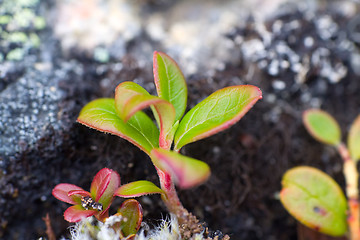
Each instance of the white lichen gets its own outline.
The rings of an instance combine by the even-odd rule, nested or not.
[[[94,217],[87,218],[76,224],[70,228],[71,240],[117,240],[121,239],[120,235],[115,232],[112,227],[115,224],[123,220],[121,216],[111,216],[104,223],[97,221]],[[182,240],[181,236],[178,222],[175,215],[171,215],[170,219],[163,219],[159,225],[153,229],[149,229],[149,226],[145,223],[143,223],[141,228],[138,233],[135,237],[135,240]],[[204,238],[202,233],[192,236],[192,240],[203,240]]]
[[[139,14],[136,8],[127,1],[123,0],[110,0],[106,1],[94,0],[85,0],[81,1],[71,0],[66,1],[58,0],[57,3],[56,17],[54,23],[55,34],[61,39],[61,44],[64,49],[68,49],[75,47],[86,50],[92,50],[98,46],[109,46],[115,42],[120,38],[124,41],[130,41],[140,33],[140,23],[137,17]]]

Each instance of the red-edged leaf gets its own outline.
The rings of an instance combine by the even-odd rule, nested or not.
[[[53,196],[59,200],[70,204],[78,204],[80,201],[79,196],[75,197],[74,195],[73,197],[69,196],[69,192],[77,190],[78,191],[86,191],[81,188],[72,184],[63,183],[56,185],[54,189],[52,191]]]
[[[159,97],[168,101],[174,106],[176,114],[175,121],[180,120],[186,108],[187,98],[187,88],[185,79],[180,69],[174,60],[170,57],[164,53],[155,51],[153,57],[153,67],[154,79],[158,94]]]
[[[85,196],[91,197],[91,194],[88,192],[84,190],[73,190],[68,192],[68,196],[72,198],[77,204],[80,204],[81,202],[81,198]]]
[[[97,202],[101,203],[103,206],[104,211],[105,211],[109,208],[111,201],[112,203],[114,193],[117,188],[119,188],[120,184],[120,177],[118,173],[110,169],[106,168],[104,168],[99,171],[94,178],[92,182],[90,191],[92,196],[95,200]]]
[[[337,122],[331,115],[324,111],[317,109],[308,109],[303,114],[303,121],[306,128],[311,135],[317,140],[323,143],[331,145],[338,145],[341,140],[341,131],[339,126]]]
[[[174,181],[179,187],[184,188],[188,188],[193,187],[200,184],[204,182],[209,178],[210,174],[210,170],[209,166],[205,163],[201,161],[188,157],[182,155],[178,153],[169,151],[162,149],[155,149],[151,151],[151,155],[154,165],[163,171],[169,173],[173,177]]]
[[[92,195],[92,196],[95,200],[97,202],[104,192],[109,184],[111,176],[111,170],[107,168],[103,168],[96,174],[92,181],[90,191]]]
[[[172,142],[172,136],[167,137],[174,123],[175,117],[175,109],[171,103],[161,98],[150,95],[147,91],[137,84],[133,82],[124,82],[119,84],[115,92],[115,104],[116,110],[120,118],[125,122],[129,120],[135,113],[145,108],[150,107],[154,112],[155,117],[159,125],[160,131],[160,138],[159,140],[160,146],[169,148]]]
[[[82,190],[72,190],[68,192],[68,196],[78,195],[83,196],[87,196],[91,197],[91,195],[88,191]]]
[[[182,147],[187,144],[204,138],[210,136],[231,126],[241,119],[258,100],[262,98],[262,94],[259,88],[249,85],[243,85],[239,86],[233,86],[218,90],[202,101],[188,112],[181,121],[175,135],[175,150],[177,151]]]
[[[141,110],[149,106],[150,105],[142,106],[141,106],[133,104],[133,102],[137,97],[142,96],[151,96],[146,90],[139,85],[133,82],[126,81],[121,83],[116,87],[115,92],[115,104],[116,110],[120,118],[125,121],[125,122],[129,120],[131,116],[135,114],[136,112]]]
[[[350,154],[352,159],[356,161],[360,159],[360,115],[359,115],[352,124],[349,132],[348,139],[348,145]]]
[[[126,220],[121,224],[122,228],[122,231],[125,237],[134,234],[136,234],[140,227],[142,222],[143,214],[142,208],[138,201],[137,201],[133,199],[129,199],[129,200],[124,201],[118,210],[118,214],[119,212]]]
[[[140,181],[137,181],[126,184],[117,189],[115,193],[116,196],[127,198],[137,197],[150,194],[154,194],[159,193],[157,194],[162,194],[165,192],[159,188],[154,184],[151,182],[143,180]]]
[[[95,210],[85,210],[79,205],[75,205],[70,207],[64,212],[64,219],[69,222],[78,222],[85,218],[95,215],[98,212]]]
[[[152,149],[158,147],[159,131],[151,119],[144,113],[140,111],[133,115],[133,117],[126,123],[120,118],[116,112],[114,99],[102,98],[93,101],[87,104],[81,111],[77,121],[89,127],[105,132],[117,135],[129,141],[137,146],[146,153],[149,154]]]

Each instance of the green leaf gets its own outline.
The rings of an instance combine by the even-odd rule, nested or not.
[[[122,120],[126,122],[137,112],[143,109],[151,106],[155,116],[159,125],[160,130],[159,143],[162,148],[170,148],[172,141],[172,135],[170,139],[167,137],[173,126],[175,118],[175,109],[171,103],[161,98],[150,95],[147,91],[137,84],[132,82],[124,82],[119,84],[115,91],[115,107],[118,114]]]
[[[150,94],[143,88],[139,85],[133,82],[125,81],[117,86],[115,90],[115,105],[116,111],[121,119],[126,122],[134,113],[144,108],[149,107],[147,106],[143,106],[142,108],[139,106],[134,105],[131,101],[132,98],[135,98],[140,95],[150,96]]]
[[[186,108],[187,98],[187,87],[185,79],[180,69],[174,60],[170,57],[164,53],[155,51],[153,57],[153,67],[154,79],[158,94],[159,97],[164,99],[170,102],[174,106],[176,114],[175,121],[180,120],[184,113]]]
[[[143,180],[140,181],[137,181],[133,182],[123,185],[115,191],[115,195],[120,197],[129,198],[142,196],[144,195],[155,194],[157,193],[162,194],[165,192],[159,188],[154,184],[151,182]]]
[[[306,128],[311,135],[317,140],[323,143],[331,145],[338,145],[341,140],[341,131],[339,126],[337,122],[331,115],[324,111],[316,109],[309,109],[303,113],[303,121]]]
[[[118,210],[118,214],[119,212],[126,220],[121,225],[122,233],[123,233],[125,237],[129,236],[133,234],[136,234],[140,227],[142,222],[143,214],[142,208],[138,201],[137,201],[133,199],[129,199],[129,200],[124,201]]]
[[[77,121],[87,126],[98,130],[104,132],[110,133],[121,137],[129,141],[140,148],[142,150],[149,155],[151,150],[158,147],[158,143],[159,133],[157,128],[149,117],[143,112],[138,112],[126,123],[120,119],[116,112],[114,99],[104,98],[92,101],[85,106],[84,106],[79,115]]]
[[[177,185],[182,188],[188,188],[193,187],[200,184],[204,182],[209,178],[210,174],[210,170],[209,166],[205,163],[201,161],[188,157],[182,155],[178,153],[162,149],[155,149],[151,151],[151,157],[155,166],[161,170],[170,174],[174,180]]]
[[[350,154],[352,159],[356,161],[360,159],[360,115],[359,115],[352,124],[350,130],[348,137],[348,145]]]
[[[258,100],[262,98],[262,94],[259,88],[249,85],[244,85],[240,86],[233,86],[218,90],[198,104],[185,115],[181,122],[175,135],[175,151],[187,144],[204,138],[210,136],[231,126],[241,119]]]
[[[283,205],[292,216],[305,225],[318,231],[333,236],[343,236],[347,231],[347,219],[346,221],[347,204],[346,199],[339,185],[329,176],[320,170],[310,167],[303,166],[294,168],[286,172],[282,180],[282,185],[283,187],[280,194],[280,198]]]

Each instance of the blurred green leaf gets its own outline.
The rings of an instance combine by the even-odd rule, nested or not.
[[[360,159],[360,115],[359,115],[352,124],[349,132],[348,139],[348,145],[350,154],[352,159],[356,161]]]
[[[347,231],[347,219],[346,221],[347,204],[346,199],[339,185],[329,176],[320,170],[310,167],[303,166],[301,167],[297,167],[287,171],[283,177],[282,182],[283,187],[280,194],[280,198],[283,205],[292,216],[305,225],[320,232],[333,236],[343,236]]]
[[[310,109],[305,111],[303,115],[303,121],[305,126],[308,131],[314,138],[323,143],[331,145],[338,145],[341,140],[341,131],[339,126],[337,122],[331,115],[324,111],[316,109]]]

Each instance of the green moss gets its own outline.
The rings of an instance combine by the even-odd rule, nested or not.
[[[14,16],[14,20],[17,26],[20,27],[27,28],[31,26],[32,22],[32,21],[35,17],[35,13],[30,9],[26,8],[17,12]]]
[[[9,35],[10,34],[4,31],[2,31],[0,35],[1,38],[5,40],[7,40]]]
[[[30,39],[30,43],[31,41],[32,46],[38,48],[40,45],[41,41],[37,34],[34,33],[30,33],[29,37]]]
[[[15,48],[17,49],[14,49],[9,52],[8,53],[6,57],[6,60],[13,61],[18,61],[22,59],[23,59],[24,55],[25,54],[24,49],[20,48]]]
[[[7,40],[8,38],[8,41],[12,42],[16,42],[25,43],[29,40],[28,39],[27,35],[23,32],[13,32],[9,34]]]
[[[4,0],[0,5],[0,39],[2,39],[1,45],[4,46],[3,51],[0,56],[0,62],[7,61],[18,61],[23,59],[27,53],[28,49],[33,48],[38,48],[42,42],[36,32],[43,30],[46,26],[46,20],[36,12],[40,4],[40,0]],[[12,43],[16,43],[17,48],[11,49]]]
[[[33,21],[34,26],[36,30],[41,30],[45,28],[46,26],[46,22],[44,18],[42,17],[37,16]]]
[[[2,15],[4,16],[0,16],[0,24],[7,24],[11,21],[11,17],[7,15]]]

